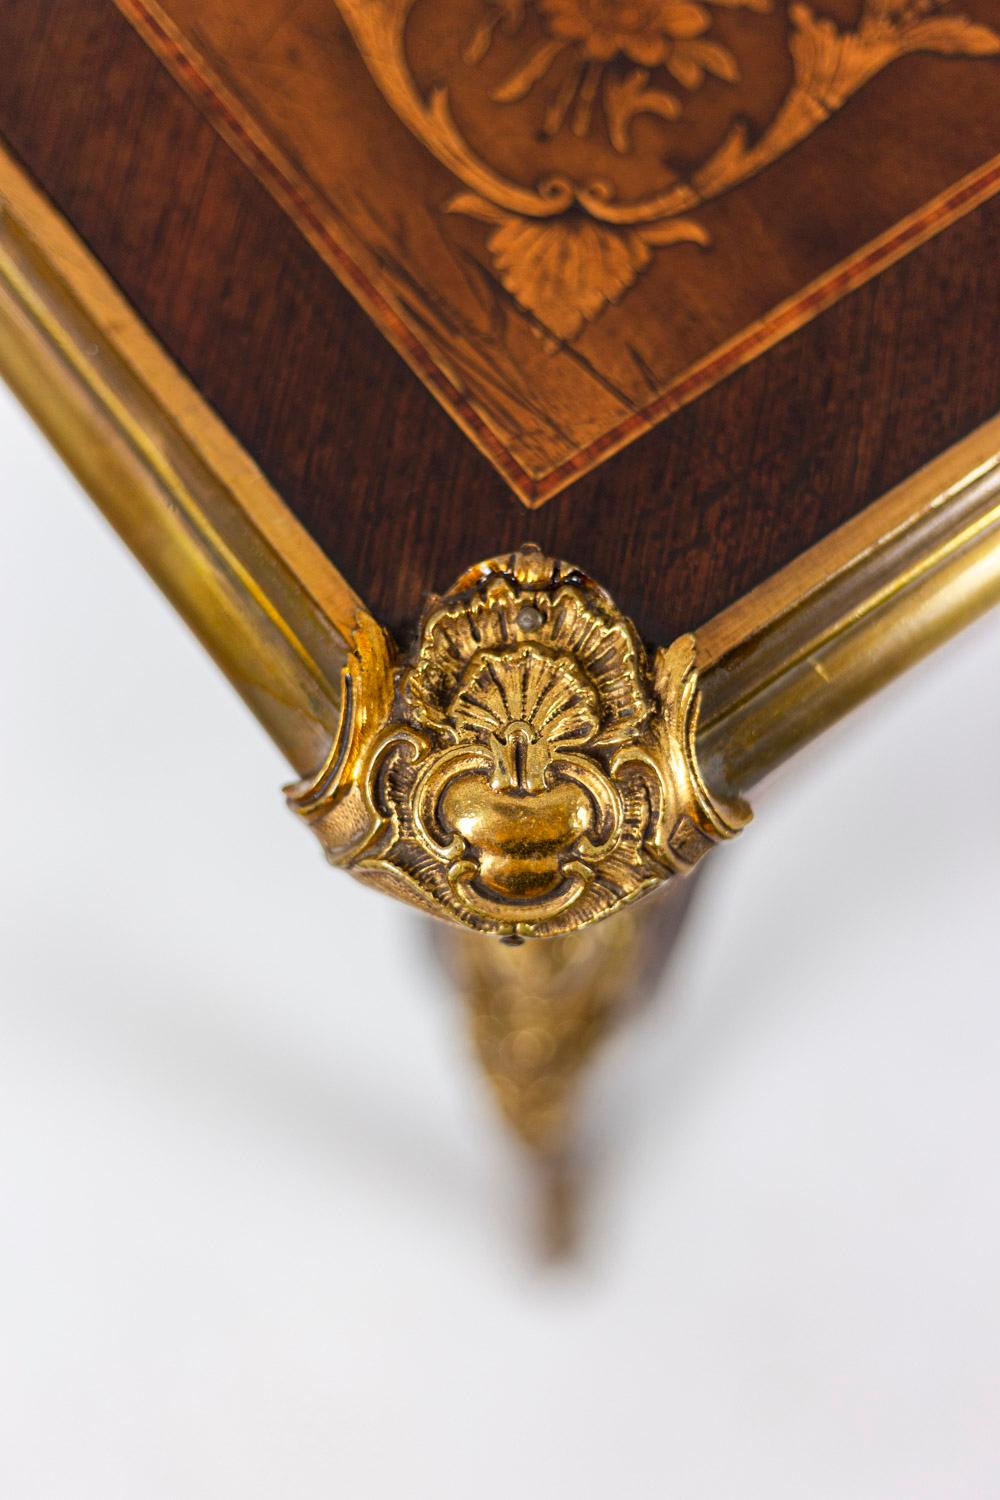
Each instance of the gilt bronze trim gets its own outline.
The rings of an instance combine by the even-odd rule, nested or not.
[[[511,940],[568,933],[610,914],[693,867],[713,844],[736,834],[751,815],[744,802],[713,797],[699,770],[695,746],[700,699],[692,635],[648,656],[635,630],[604,590],[579,570],[526,544],[519,552],[478,564],[426,608],[414,652],[399,660],[386,633],[368,616],[360,617],[343,679],[341,723],[329,755],[317,774],[291,789],[289,803],[312,825],[331,861],[378,888],[464,926]]]
[[[340,675],[362,608],[357,595],[297,523],[243,450],[153,338],[81,241],[0,145],[0,371],[125,541],[229,677],[301,777],[323,762],[341,720]],[[714,791],[737,797],[883,684],[1000,600],[1000,416],[993,418],[695,633],[697,678],[703,705],[696,750],[703,780]]]
[[[150,333],[78,237],[0,144],[0,373],[129,547],[200,639],[296,769],[304,773],[324,753],[338,720],[338,682],[351,621],[360,606],[359,598],[294,518],[251,459]]]
[[[698,663],[703,676],[705,701],[699,750],[712,785],[747,791],[825,729],[1000,601],[1000,416],[982,426],[698,631]]]

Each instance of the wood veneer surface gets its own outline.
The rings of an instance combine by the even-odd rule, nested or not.
[[[610,588],[651,639],[668,640],[731,602],[1000,408],[1000,199],[990,200],[537,510],[529,512],[404,364],[251,174],[107,0],[10,0],[0,8],[0,132],[322,546],[381,618],[404,635],[428,590],[444,588],[470,562],[530,539],[586,568]]]

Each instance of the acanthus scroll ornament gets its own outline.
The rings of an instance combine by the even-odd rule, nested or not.
[[[648,657],[634,629],[603,589],[579,570],[529,547],[478,565],[426,609],[414,651],[400,662],[386,633],[367,615],[359,619],[344,679],[341,725],[327,761],[315,776],[290,789],[289,802],[314,828],[333,864],[427,911],[508,939],[561,934],[598,920],[692,867],[713,844],[737,833],[751,815],[746,805],[713,796],[699,772],[695,744],[699,699],[693,636],[685,636]]]
[[[405,125],[455,177],[457,190],[441,203],[441,210],[487,223],[486,250],[496,279],[545,335],[570,344],[648,270],[658,249],[684,243],[710,247],[710,232],[696,215],[713,200],[739,187],[798,147],[883,70],[914,53],[977,59],[1000,53],[1000,33],[952,9],[951,0],[861,0],[859,18],[848,26],[798,0],[784,6],[790,85],[771,118],[758,133],[749,127],[738,86],[751,81],[753,59],[744,64],[714,33],[719,11],[736,10],[767,22],[776,0],[481,0],[479,20],[463,51],[463,68],[475,74],[499,39],[525,39],[514,71],[480,96],[509,113],[543,107],[537,135],[548,163],[558,151],[558,167],[519,181],[475,146],[454,111],[447,81],[422,90],[413,75],[407,48],[407,25],[420,0],[336,0],[378,89]],[[712,83],[732,97],[728,128],[699,163],[674,168],[672,150],[689,95]],[[662,135],[662,154],[645,161],[646,186],[637,192],[633,175],[619,182],[616,168],[635,155],[635,124],[645,117]],[[582,174],[571,165],[586,140],[594,167]]]

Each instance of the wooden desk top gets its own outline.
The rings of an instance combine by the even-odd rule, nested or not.
[[[399,7],[320,4],[286,7],[172,0],[159,10],[138,0],[37,0],[0,9],[0,133],[297,516],[378,617],[405,636],[425,599],[475,560],[531,540],[598,576],[649,639],[667,641],[731,604],[1000,408],[1000,205],[1000,70],[996,0],[928,7],[824,5],[820,23],[800,6],[651,4],[607,42],[584,0],[528,8],[416,4],[405,51],[418,102],[445,86],[470,152],[491,171],[477,196],[426,120],[414,122],[383,54]],[[582,182],[618,173],[606,202],[660,202],[622,229],[593,200],[519,226],[514,209],[489,197],[497,179],[529,186],[534,162]],[[815,118],[775,134],[774,122],[807,75]],[[836,29],[842,43],[837,67],[804,58]],[[589,246],[603,270],[582,283],[565,268]],[[573,84],[562,125],[551,112]],[[518,248],[520,231],[551,239]]]
[[[753,818],[748,796],[783,759],[1000,599],[1000,198],[1000,0],[824,0],[822,12],[776,0],[131,0],[25,0],[0,11],[0,369],[132,549],[204,643],[299,774],[285,796],[336,867],[450,924],[479,1053],[507,1119],[546,1168],[556,1241],[566,1224],[565,1149],[574,1081],[612,1017],[683,915],[682,877]]]

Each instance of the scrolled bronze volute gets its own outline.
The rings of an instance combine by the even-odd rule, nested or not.
[[[693,636],[682,637],[649,659],[633,627],[602,588],[579,570],[529,547],[475,566],[426,609],[412,655],[399,662],[387,635],[369,616],[359,617],[344,678],[341,726],[329,757],[317,775],[290,790],[290,802],[314,827],[330,858],[357,876],[439,916],[507,938],[556,935],[599,919],[691,866],[716,842],[737,832],[750,815],[744,804],[725,804],[709,793],[698,770],[694,746],[698,694]]]

